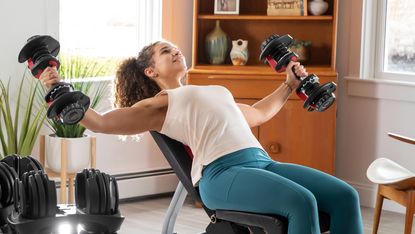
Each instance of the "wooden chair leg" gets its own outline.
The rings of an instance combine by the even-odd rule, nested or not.
[[[406,212],[405,223],[405,227],[404,234],[411,234],[412,229],[413,219],[415,208],[415,192],[414,190],[410,190],[409,192],[408,190],[407,203]]]
[[[60,175],[61,179],[60,194],[60,203],[65,204],[67,203],[67,193],[66,189],[67,175],[67,143],[65,139],[62,139],[61,144],[61,171]]]
[[[41,165],[44,167],[46,166],[45,163],[45,135],[40,135],[39,142],[39,157]]]
[[[379,187],[378,189],[376,201],[376,204],[374,213],[373,228],[372,234],[377,234],[379,225],[380,219],[383,203],[384,197],[380,194]]]
[[[73,176],[69,176],[68,192],[69,193],[68,197],[69,195],[68,202],[70,204],[74,204],[74,178]]]
[[[96,137],[91,137],[91,168],[96,168]]]

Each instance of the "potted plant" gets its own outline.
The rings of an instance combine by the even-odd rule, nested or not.
[[[299,57],[298,56],[298,61],[303,63],[307,61],[309,58],[310,54],[309,50],[311,45],[311,41],[309,40],[295,40],[295,41],[291,47],[290,48],[291,51],[296,53]]]
[[[17,88],[17,92],[10,92],[10,79],[6,84],[0,79],[0,140],[2,148],[0,155],[0,159],[1,159],[8,155],[15,154],[22,156],[26,156],[31,154],[40,130],[46,119],[45,109],[42,104],[38,103],[36,97],[37,90],[40,90],[38,83],[35,79],[25,76],[24,75]]]
[[[45,137],[45,143],[46,165],[53,171],[60,172],[61,168],[61,142],[64,138],[67,143],[67,173],[75,173],[84,168],[90,164],[91,146],[91,136],[85,134],[85,128],[79,124],[71,125],[64,125],[56,122],[48,118],[48,125],[53,133]],[[108,81],[93,82],[90,78],[95,77],[100,77],[108,75],[112,71],[111,69],[115,67],[113,62],[105,61],[100,61],[81,57],[67,56],[60,56],[60,63],[59,74],[62,79],[73,85],[75,90],[81,91],[91,99],[90,108],[97,108],[103,99],[108,87]],[[44,88],[42,96],[47,92]]]

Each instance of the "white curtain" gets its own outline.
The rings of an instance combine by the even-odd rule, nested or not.
[[[138,18],[138,29],[139,27],[138,36],[138,44],[140,48],[154,41],[161,39],[161,35],[162,9],[162,0],[138,0],[139,4],[138,11],[139,20]]]

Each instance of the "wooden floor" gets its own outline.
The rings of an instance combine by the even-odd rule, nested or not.
[[[121,213],[126,217],[119,234],[160,234],[166,211],[170,202],[171,197],[163,197],[165,198],[149,199],[134,202],[124,203],[120,205]],[[209,220],[203,209],[195,208],[190,200],[186,200],[185,205],[179,214],[176,225],[175,231],[179,234],[192,234],[199,233],[204,230],[203,228],[207,226]],[[404,227],[404,216],[405,215],[386,211],[382,211],[381,223],[378,234],[402,234]],[[362,208],[362,212],[364,223],[365,234],[371,234],[372,230],[373,208]]]

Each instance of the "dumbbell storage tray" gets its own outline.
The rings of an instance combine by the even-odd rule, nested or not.
[[[62,224],[68,224],[73,225],[73,228],[77,228],[77,224],[81,225],[82,229],[89,233],[116,233],[120,228],[124,220],[119,211],[117,213],[110,215],[96,215],[86,214],[80,210],[74,205],[58,205],[59,210],[55,216],[36,219],[27,219],[20,216],[14,210],[8,218],[8,222],[12,229],[13,229],[19,234],[31,234],[56,233],[58,228]]]

